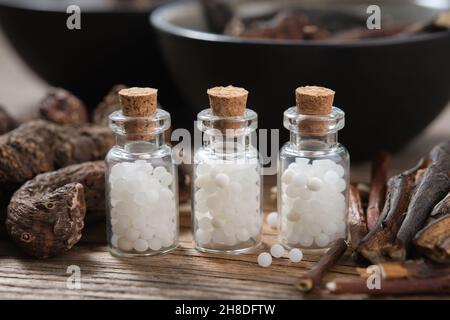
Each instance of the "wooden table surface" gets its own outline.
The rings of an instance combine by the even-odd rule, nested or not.
[[[0,298],[12,299],[35,298],[41,299],[54,298],[81,298],[160,299],[164,298],[173,299],[297,299],[305,297],[294,288],[293,284],[297,277],[310,268],[319,257],[307,255],[301,263],[291,263],[288,258],[275,259],[269,268],[260,268],[256,261],[257,254],[276,242],[276,232],[265,224],[264,229],[263,244],[255,253],[234,255],[200,253],[193,249],[190,228],[190,212],[188,203],[180,206],[180,245],[176,250],[166,255],[140,258],[117,258],[110,255],[105,244],[105,227],[102,223],[84,230],[82,241],[65,254],[45,260],[37,260],[24,256],[9,240],[2,240],[0,247]],[[343,277],[356,278],[356,272],[350,259],[344,259],[327,278]],[[66,272],[69,265],[78,265],[81,271],[81,290],[68,289],[66,285],[69,276]],[[267,200],[265,206],[265,213],[274,210],[275,201]],[[269,199],[269,186],[273,184],[274,178],[266,179],[265,198]]]
[[[255,259],[260,252],[268,250],[269,246],[277,242],[276,231],[264,224],[263,245],[254,253],[234,255],[201,253],[193,249],[190,228],[190,212],[188,204],[183,204],[180,211],[180,244],[178,248],[167,255],[139,258],[118,258],[110,255],[105,244],[105,228],[103,223],[84,229],[82,240],[69,251],[57,257],[44,260],[38,260],[28,257],[21,253],[15,245],[6,239],[0,240],[0,299],[287,299],[348,298],[352,299],[367,298],[363,296],[333,296],[323,290],[309,294],[304,294],[296,290],[293,285],[297,278],[314,265],[320,256],[306,254],[301,263],[291,263],[288,258],[275,259],[269,268],[259,267]],[[347,253],[325,278],[325,280],[344,279],[362,280],[355,270],[355,263]],[[79,266],[81,273],[81,289],[68,289],[67,284],[70,275],[66,269],[72,265]],[[269,177],[265,182],[265,214],[275,209],[275,202],[269,198],[269,189],[274,183],[274,177]],[[443,296],[421,296],[421,298],[450,298]]]

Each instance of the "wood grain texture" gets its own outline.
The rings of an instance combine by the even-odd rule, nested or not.
[[[365,296],[333,296],[320,292],[304,294],[295,289],[294,282],[318,261],[319,256],[307,254],[300,263],[291,263],[288,258],[275,259],[269,268],[257,267],[256,256],[271,245],[277,242],[276,231],[265,225],[263,239],[264,243],[255,253],[238,255],[208,254],[200,253],[192,248],[192,239],[190,231],[190,213],[188,205],[183,205],[180,210],[181,222],[180,245],[175,251],[163,256],[127,259],[112,257],[106,249],[105,225],[101,223],[87,228],[81,241],[69,251],[59,256],[45,260],[37,260],[26,256],[9,240],[0,240],[0,299],[271,299],[360,298]],[[357,279],[358,275],[350,256],[346,255],[326,276],[323,283],[338,279],[342,280]],[[70,265],[78,265],[81,270],[81,290],[67,289],[67,280],[70,275],[65,272]],[[274,210],[276,204],[268,200],[264,205],[266,213]],[[274,180],[269,178],[266,182],[267,200],[270,186],[274,185]]]

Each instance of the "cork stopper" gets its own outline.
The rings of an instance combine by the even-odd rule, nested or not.
[[[326,116],[330,114],[332,110],[333,103],[335,92],[332,90],[324,87],[312,86],[303,86],[305,87],[300,87],[295,90],[296,96],[296,103],[297,111],[299,114],[315,116]],[[299,130],[306,134],[317,135],[326,134],[328,131],[329,124],[327,120],[322,120],[304,119],[299,125]]]
[[[244,89],[239,87],[235,87],[230,85],[231,86],[224,87],[220,86],[211,88],[206,91],[209,97],[210,105],[213,114],[217,116],[223,116],[227,117],[236,116],[242,116],[245,112],[248,94],[248,91]]]
[[[120,103],[122,107],[122,112],[125,116],[136,117],[142,117],[151,116],[155,114],[157,107],[157,89],[151,88],[142,88],[135,87],[131,88],[123,89],[119,91],[119,97]]]
[[[296,96],[296,104],[298,113],[308,115],[326,115],[331,112],[335,93],[333,90],[324,87],[312,86],[305,86],[303,87],[299,87],[295,90]]]
[[[155,115],[157,108],[157,89],[151,88],[142,88],[132,87],[134,88],[121,89],[118,93],[123,115],[130,117],[135,117],[137,118],[125,123],[124,129],[131,140],[148,140],[155,136],[151,133],[154,129],[156,124],[147,118]]]

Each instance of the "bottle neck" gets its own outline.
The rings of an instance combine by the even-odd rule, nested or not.
[[[231,155],[236,154],[236,155],[245,153],[250,150],[251,146],[251,134],[235,136],[231,135],[212,135],[204,134],[203,145],[204,148],[209,150],[213,153],[220,154]]]
[[[290,141],[293,147],[297,148],[297,149],[314,151],[321,150],[325,150],[333,148],[337,146],[338,142],[337,135],[338,137],[337,131],[323,135],[306,135],[298,132],[290,131]]]
[[[163,132],[159,134],[143,135],[132,135],[116,134],[116,147],[120,148],[127,152],[132,153],[146,153],[151,152],[162,147],[165,143],[165,137]]]

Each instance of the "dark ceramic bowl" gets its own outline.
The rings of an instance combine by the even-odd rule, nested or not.
[[[22,58],[35,72],[51,85],[63,87],[72,91],[79,96],[92,107],[99,101],[114,84],[123,83],[130,85],[143,85],[161,88],[162,100],[166,104],[173,100],[173,94],[169,88],[154,39],[153,31],[149,24],[148,17],[150,12],[164,0],[154,0],[143,6],[130,5],[130,3],[110,0],[0,0],[0,23],[11,43]],[[66,12],[68,5],[77,4],[81,10],[81,30],[68,30],[65,22],[69,16]]]
[[[259,115],[259,128],[282,128],[282,111],[295,104],[294,88],[303,85],[322,85],[337,91],[335,105],[346,111],[346,125],[340,134],[340,140],[349,148],[354,160],[369,158],[376,149],[383,148],[394,151],[399,149],[424,129],[450,101],[450,32],[425,33],[403,38],[382,38],[343,43],[308,41],[253,40],[215,34],[207,31],[201,9],[196,2],[189,1],[165,5],[152,12],[151,21],[157,32],[163,56],[168,66],[170,74],[182,95],[190,104],[190,118],[207,105],[206,89],[213,86],[232,84],[245,87],[250,91],[249,104]],[[430,19],[436,12],[428,8],[411,4],[402,6],[382,5],[382,13],[397,21],[419,21]],[[354,5],[340,9],[365,16],[367,7]],[[282,129],[282,139],[287,139],[287,131]]]

